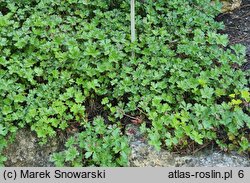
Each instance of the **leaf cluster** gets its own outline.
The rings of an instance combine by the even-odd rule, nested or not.
[[[211,5],[209,0],[194,0],[152,1],[146,0],[142,2],[137,1],[136,8],[136,17],[137,39],[134,43],[130,43],[130,9],[129,1],[52,0],[30,1],[17,1],[8,0],[0,2],[0,131],[1,151],[6,143],[6,135],[16,132],[18,128],[29,126],[45,144],[48,137],[56,137],[58,129],[64,131],[72,124],[82,124],[84,128],[75,142],[82,143],[89,138],[89,142],[95,142],[100,144],[100,152],[88,150],[83,144],[80,148],[84,151],[85,155],[74,146],[70,147],[63,160],[75,162],[75,158],[85,156],[89,164],[108,165],[124,165],[124,163],[109,162],[116,157],[117,151],[113,152],[112,148],[119,148],[109,139],[114,139],[112,130],[101,128],[107,136],[109,140],[106,144],[113,157],[99,157],[98,153],[103,152],[101,145],[104,139],[100,137],[100,132],[96,130],[95,120],[89,120],[88,127],[84,122],[89,119],[88,106],[90,99],[99,102],[108,117],[110,123],[118,123],[117,121],[124,120],[127,113],[131,116],[144,115],[149,124],[142,123],[142,127],[149,137],[149,142],[158,149],[162,147],[172,148],[177,146],[185,147],[192,141],[201,144],[207,141],[214,141],[224,149],[244,151],[249,151],[249,91],[247,78],[249,71],[243,72],[240,68],[245,61],[245,48],[238,44],[229,46],[227,36],[217,32],[224,28],[223,24],[214,20],[220,9],[220,4]],[[117,137],[122,143],[126,142],[121,137]],[[131,52],[136,56],[131,58]],[[100,158],[98,162],[96,157]]]
[[[58,153],[54,153],[52,157],[52,161],[55,162],[56,166],[103,166],[113,167],[120,166],[128,166],[128,158],[130,150],[128,145],[128,141],[126,137],[122,135],[120,128],[115,125],[106,125],[103,118],[98,115],[93,121],[93,125],[87,122],[83,125],[85,129],[83,132],[76,134],[68,139],[65,145],[66,146],[66,150]]]

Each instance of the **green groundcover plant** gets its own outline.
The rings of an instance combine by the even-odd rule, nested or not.
[[[239,44],[229,45],[227,36],[217,32],[224,28],[223,24],[215,21],[215,17],[219,12],[221,7],[218,2],[212,6],[210,0],[152,0],[136,1],[136,18],[137,38],[135,42],[130,43],[130,1],[65,0],[6,0],[0,2],[0,153],[14,137],[10,134],[15,134],[19,128],[27,127],[36,132],[42,143],[46,143],[48,138],[57,137],[57,130],[65,131],[73,124],[78,124],[78,131],[68,139],[65,145],[66,151],[56,153],[51,157],[57,166],[127,166],[129,153],[128,140],[122,133],[124,127],[123,123],[126,116],[145,116],[141,124],[141,129],[148,137],[149,143],[157,149],[164,148],[172,149],[173,147],[186,148],[191,141],[197,144],[213,141],[224,150],[236,150],[240,152],[249,152],[250,143],[249,130],[250,125],[249,108],[249,94],[248,81],[249,71],[243,72],[240,68],[245,61],[245,47]],[[100,108],[91,107],[91,103],[99,103]],[[90,115],[90,109],[97,111],[98,115]],[[1,155],[0,161],[1,165],[7,159]],[[130,56],[134,51],[134,57]]]

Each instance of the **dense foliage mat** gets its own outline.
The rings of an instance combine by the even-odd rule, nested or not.
[[[249,152],[249,129],[250,125],[249,108],[249,88],[247,88],[249,72],[243,72],[240,68],[245,61],[245,48],[238,44],[229,46],[227,36],[219,34],[218,30],[223,29],[223,24],[215,21],[215,16],[220,12],[220,6],[217,2],[212,7],[209,0],[161,0],[153,1],[149,0],[137,1],[136,8],[137,41],[130,44],[130,1],[50,0],[14,1],[10,0],[0,1],[0,153],[7,144],[8,134],[13,134],[20,128],[27,126],[36,132],[42,143],[46,143],[47,138],[57,136],[58,130],[64,131],[68,129],[77,128],[77,132],[68,139],[65,151],[54,154],[52,158],[58,166],[126,166],[128,162],[129,148],[127,139],[122,133],[126,116],[141,124],[141,130],[149,137],[149,143],[157,149],[178,147],[185,148],[191,141],[200,144],[210,141],[214,141],[225,150],[237,150],[241,152]],[[5,158],[1,155],[0,162],[4,162]],[[136,57],[130,57],[133,51]]]

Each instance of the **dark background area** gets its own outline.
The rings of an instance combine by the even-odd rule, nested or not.
[[[247,56],[247,63],[243,65],[243,70],[247,70],[250,69],[250,0],[243,0],[242,3],[241,7],[231,12],[224,13],[219,15],[217,18],[218,21],[223,21],[225,25],[225,30],[221,32],[224,33],[228,34],[230,41],[231,45],[232,44],[240,43],[246,46],[247,53],[246,58]]]

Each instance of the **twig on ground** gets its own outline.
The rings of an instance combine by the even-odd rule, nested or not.
[[[192,154],[194,155],[195,154],[209,145],[211,142],[207,142],[207,143],[203,145],[199,148],[193,151]]]
[[[147,116],[147,114],[138,107],[136,108],[142,113]]]
[[[249,7],[250,5],[250,4],[245,4],[247,5],[240,6],[239,9],[246,8],[244,7]]]
[[[135,120],[139,119],[137,118],[124,113],[123,115]]]
[[[231,41],[231,44],[239,43],[250,39],[250,37],[246,37],[246,35],[244,38],[240,39],[235,39]]]
[[[233,18],[236,19],[242,19],[248,16],[250,16],[250,13],[248,13],[244,15],[239,17]]]

